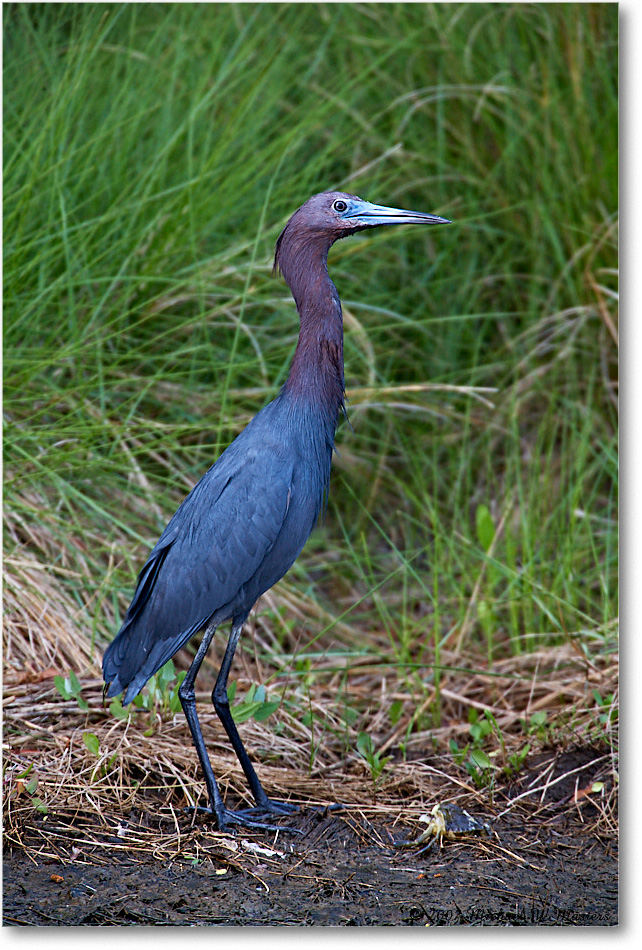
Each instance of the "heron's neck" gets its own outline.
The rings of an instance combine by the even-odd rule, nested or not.
[[[329,276],[327,268],[327,249],[312,245],[305,247],[298,246],[295,258],[282,269],[294,297],[300,317],[300,330],[298,342],[286,385],[286,391],[295,397],[307,399],[324,408],[336,418],[343,405],[344,391],[343,346],[343,325],[341,305],[336,288]]]

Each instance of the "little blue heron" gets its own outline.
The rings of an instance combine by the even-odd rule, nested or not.
[[[207,808],[221,830],[231,823],[268,827],[259,818],[292,813],[294,805],[269,800],[248,757],[230,712],[227,689],[229,671],[243,625],[257,599],[283,577],[301,551],[318,518],[328,489],[336,425],[344,404],[343,331],[341,303],[327,269],[327,254],[333,242],[362,230],[383,225],[449,223],[447,218],[377,205],[345,192],[325,192],[313,196],[292,215],[277,240],[274,265],[291,289],[300,318],[300,334],[288,378],[278,395],[253,418],[189,493],[167,525],[139,575],[134,595],[118,634],[104,654],[103,673],[109,698],[124,691],[123,704],[131,702],[149,679],[195,635],[205,630],[196,655],[178,691],[206,782],[209,804]],[[231,619],[231,633],[212,695],[213,704],[246,776],[257,807],[234,811],[225,807],[213,773],[196,712],[194,681],[218,625]]]

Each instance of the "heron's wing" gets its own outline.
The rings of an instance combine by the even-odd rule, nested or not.
[[[104,679],[111,684],[108,695],[114,695],[126,688],[125,701],[130,701],[153,673],[214,615],[238,599],[243,587],[266,561],[282,527],[289,507],[293,466],[274,447],[265,446],[244,454],[240,465],[224,454],[188,495],[165,529],[139,576],[135,593],[118,635],[105,653],[103,664]]]
[[[181,548],[188,547],[190,562],[197,552],[194,543],[194,535],[199,529],[199,522],[209,516],[209,512],[214,511],[224,518],[224,511],[219,511],[217,504],[222,494],[237,472],[222,464],[216,463],[206,473],[183,501],[168,523],[150,554],[138,577],[135,592],[122,624],[121,631],[139,617],[151,600],[162,567],[167,556],[177,542]],[[169,574],[172,564],[165,573]],[[222,456],[219,462],[225,461]]]

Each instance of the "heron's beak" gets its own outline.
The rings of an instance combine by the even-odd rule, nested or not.
[[[351,202],[347,210],[341,217],[359,225],[368,226],[410,224],[426,224],[430,225],[451,223],[450,220],[436,215],[378,205],[359,199]]]

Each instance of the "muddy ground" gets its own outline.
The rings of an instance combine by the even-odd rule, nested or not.
[[[276,843],[287,851],[275,861],[258,855],[249,869],[229,868],[207,857],[197,865],[176,860],[165,863],[123,857],[66,865],[48,858],[34,863],[21,852],[7,855],[4,862],[4,924],[50,926],[89,925],[293,925],[518,926],[617,925],[617,866],[612,850],[572,829],[563,834],[550,834],[534,842],[531,828],[502,828],[501,847],[472,841],[447,843],[420,856],[381,848],[372,841],[364,844],[362,828],[357,833],[349,818],[335,816],[322,820],[295,844]],[[527,840],[528,863],[517,861],[500,848],[519,854]]]
[[[413,841],[426,826],[406,821],[387,820],[365,809],[351,807],[338,812],[309,808],[288,819],[282,833],[242,831],[230,836],[217,833],[201,816],[195,819],[167,808],[130,813],[127,820],[105,817],[102,835],[89,834],[91,815],[41,817],[26,832],[22,847],[7,848],[4,860],[4,924],[18,926],[123,925],[229,925],[566,926],[610,926],[618,923],[617,856],[615,839],[602,836],[591,821],[597,813],[589,801],[581,807],[569,807],[568,790],[561,786],[545,811],[525,804],[492,822],[494,835],[464,836],[418,854],[422,846],[398,848],[394,842]],[[147,854],[138,846],[152,825],[158,836]]]

